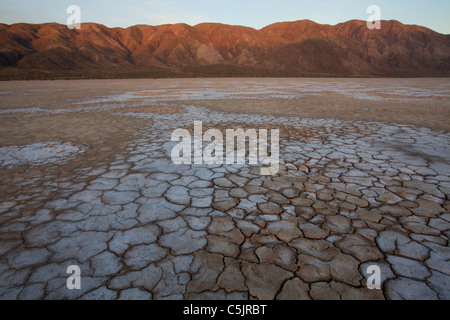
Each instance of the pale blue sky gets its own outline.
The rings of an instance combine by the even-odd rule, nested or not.
[[[154,25],[183,22],[193,25],[203,22],[216,22],[254,27],[258,29],[275,22],[308,19],[321,23],[334,24],[353,19],[367,20],[369,16],[366,12],[367,7],[372,4],[379,5],[382,11],[382,20],[388,20],[395,19],[407,24],[416,24],[425,26],[441,33],[450,34],[450,0],[430,0],[426,1],[414,0],[120,0],[0,0],[0,23],[10,24],[18,22],[36,23],[51,22],[65,23],[67,19],[66,8],[74,4],[80,6],[82,14],[82,22],[96,22],[112,27],[126,27],[138,24],[145,24]]]

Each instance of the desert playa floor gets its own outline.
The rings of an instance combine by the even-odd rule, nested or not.
[[[450,84],[448,79],[157,79],[151,80],[104,80],[0,82],[0,299],[393,299],[450,299]],[[281,133],[280,152],[281,169],[276,176],[262,177],[257,167],[246,165],[174,165],[171,160],[171,133],[178,128],[192,128],[195,121],[202,121],[206,127],[223,129],[252,128],[279,129]],[[372,265],[380,266],[382,273],[382,290],[367,290],[367,268]],[[71,265],[81,266],[82,290],[68,290],[66,269]]]

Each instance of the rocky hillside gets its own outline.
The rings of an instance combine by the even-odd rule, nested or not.
[[[218,76],[236,75],[285,76],[320,75],[365,76],[450,76],[450,35],[444,35],[420,26],[402,24],[396,21],[382,21],[382,30],[368,30],[365,21],[353,20],[333,26],[318,24],[308,20],[301,21],[277,23],[258,30],[246,27],[207,23],[191,26],[184,24],[154,26],[140,25],[127,28],[108,28],[102,25],[90,23],[82,24],[81,30],[69,30],[66,26],[52,23],[39,25],[29,24],[0,25],[0,74],[4,78],[20,75],[26,77],[37,76],[66,75],[94,77],[137,76],[193,76],[197,75]]]

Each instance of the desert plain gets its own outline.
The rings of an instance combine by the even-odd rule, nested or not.
[[[367,299],[450,299],[450,82],[445,78],[383,79],[334,78],[250,79],[211,78],[206,79],[74,80],[0,82],[0,299],[240,299],[244,300]],[[259,128],[280,129],[280,171],[274,176],[261,176],[257,167],[249,165],[175,165],[170,158],[172,148],[171,133],[178,128],[192,128],[195,121],[202,121],[206,127],[222,129]],[[369,290],[367,268],[372,265],[381,267],[382,290]],[[81,290],[69,290],[66,285],[70,265],[81,267]]]

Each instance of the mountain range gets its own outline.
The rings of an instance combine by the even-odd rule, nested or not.
[[[185,24],[162,25],[158,26],[138,25],[127,28],[109,28],[101,24],[83,23],[80,30],[71,30],[64,25],[54,23],[38,24],[0,24],[0,79],[71,77],[113,77],[232,76],[416,76],[450,76],[450,35],[441,34],[427,28],[415,25],[406,25],[394,20],[381,22],[381,29],[369,29],[365,21],[353,20],[335,25],[325,25],[306,20],[300,21],[275,23],[259,30],[247,27],[210,23],[204,23],[193,26]]]

